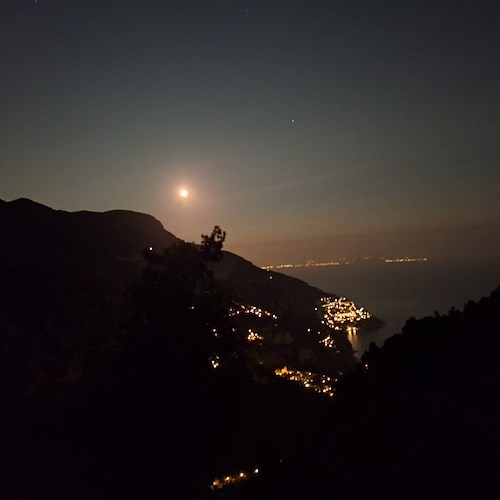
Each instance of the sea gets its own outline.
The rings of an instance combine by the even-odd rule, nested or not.
[[[453,307],[460,310],[468,300],[478,301],[500,286],[500,260],[478,260],[472,259],[463,261],[438,261],[387,263],[383,260],[369,261],[359,261],[333,266],[309,266],[280,269],[277,271],[300,279],[327,292],[346,297],[386,322],[384,326],[376,330],[362,330],[355,334],[348,334],[358,360],[372,342],[381,346],[387,338],[400,332],[406,321],[411,317],[420,318],[438,313],[445,314]]]

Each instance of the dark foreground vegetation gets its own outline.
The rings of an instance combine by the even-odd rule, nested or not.
[[[243,468],[255,470],[294,452],[310,431],[302,422],[314,422],[324,402],[275,376],[273,370],[249,358],[245,333],[228,315],[235,293],[243,300],[250,294],[264,306],[271,304],[287,319],[286,310],[300,314],[299,295],[312,304],[323,293],[298,280],[277,275],[271,284],[267,273],[235,256],[229,256],[225,266],[219,267],[225,234],[218,226],[198,244],[186,243],[165,232],[153,218],[128,212],[67,214],[24,200],[0,205],[1,246],[0,321],[0,493],[3,498],[91,498],[98,499],[167,497],[172,498],[200,498],[214,492],[209,488],[215,478]],[[152,242],[137,259],[138,241]],[[214,269],[226,276],[225,284],[215,277]],[[345,363],[349,364],[352,352],[348,350]]]
[[[336,397],[325,411],[320,425],[298,458],[274,468],[262,480],[234,493],[234,498],[486,498],[498,496],[499,479],[498,474],[500,435],[500,364],[498,358],[500,347],[498,316],[500,309],[500,286],[491,295],[477,302],[469,301],[461,311],[453,309],[447,314],[407,320],[402,333],[390,337],[381,348],[372,344],[354,371],[345,376],[339,384]]]
[[[0,249],[3,262],[0,292],[0,496],[7,499],[80,499],[167,498],[171,499],[344,498],[462,498],[465,493],[481,499],[495,485],[499,445],[499,335],[500,287],[488,297],[445,315],[408,320],[402,333],[389,338],[381,349],[373,344],[360,363],[340,378],[334,398],[327,398],[274,376],[274,372],[250,355],[243,334],[228,313],[234,296],[214,272],[222,256],[225,233],[217,227],[196,246],[161,233],[157,244],[144,249],[141,273],[129,256],[108,260],[131,239],[120,236],[118,221],[113,243],[103,244],[106,227],[89,223],[92,214],[80,214],[87,247],[60,238],[67,216],[53,226],[53,213],[36,208],[40,231],[38,248],[21,245],[19,226],[34,206],[25,203],[15,219],[3,218],[4,240]],[[249,291],[257,301],[269,289],[276,305],[280,288],[267,289],[247,265]],[[252,478],[211,490],[214,479],[243,474]],[[300,305],[285,296],[289,310],[300,311]],[[314,298],[317,291],[290,280]],[[144,219],[140,219],[135,230],[144,230]]]

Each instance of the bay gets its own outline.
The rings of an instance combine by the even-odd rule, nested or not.
[[[500,260],[480,261],[472,259],[468,261],[452,261],[400,263],[386,263],[380,260],[366,262],[362,261],[336,266],[315,267],[313,266],[278,269],[283,273],[300,279],[327,292],[347,297],[385,321],[385,325],[378,330],[364,331],[349,337],[359,359],[372,341],[381,346],[388,337],[400,332],[406,321],[412,316],[418,318],[432,315],[436,312],[446,314],[451,308],[462,309],[465,303],[470,300],[476,301],[489,294],[500,285]]]

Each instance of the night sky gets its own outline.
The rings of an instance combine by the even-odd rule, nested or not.
[[[396,233],[433,235],[500,225],[500,9],[498,1],[306,1],[0,0],[0,198],[9,201],[23,196],[55,208],[69,211],[127,209],[152,214],[169,230],[187,241],[197,241],[217,223],[228,232],[226,247],[262,265],[285,258],[282,248],[295,248],[294,259],[335,257],[350,236],[369,251],[371,242],[385,240]],[[178,195],[182,186],[191,192],[186,199]]]

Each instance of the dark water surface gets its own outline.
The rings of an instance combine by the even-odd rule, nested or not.
[[[345,296],[386,321],[384,327],[376,331],[360,333],[350,338],[358,357],[367,349],[371,341],[381,346],[387,337],[400,332],[406,320],[412,316],[417,318],[432,315],[436,311],[442,314],[447,313],[452,306],[460,310],[468,300],[476,301],[489,294],[500,285],[500,261],[482,262],[472,260],[468,262],[429,262],[388,264],[381,261],[365,262],[329,267],[313,267],[291,268],[279,271],[303,280],[312,285],[332,293]]]

